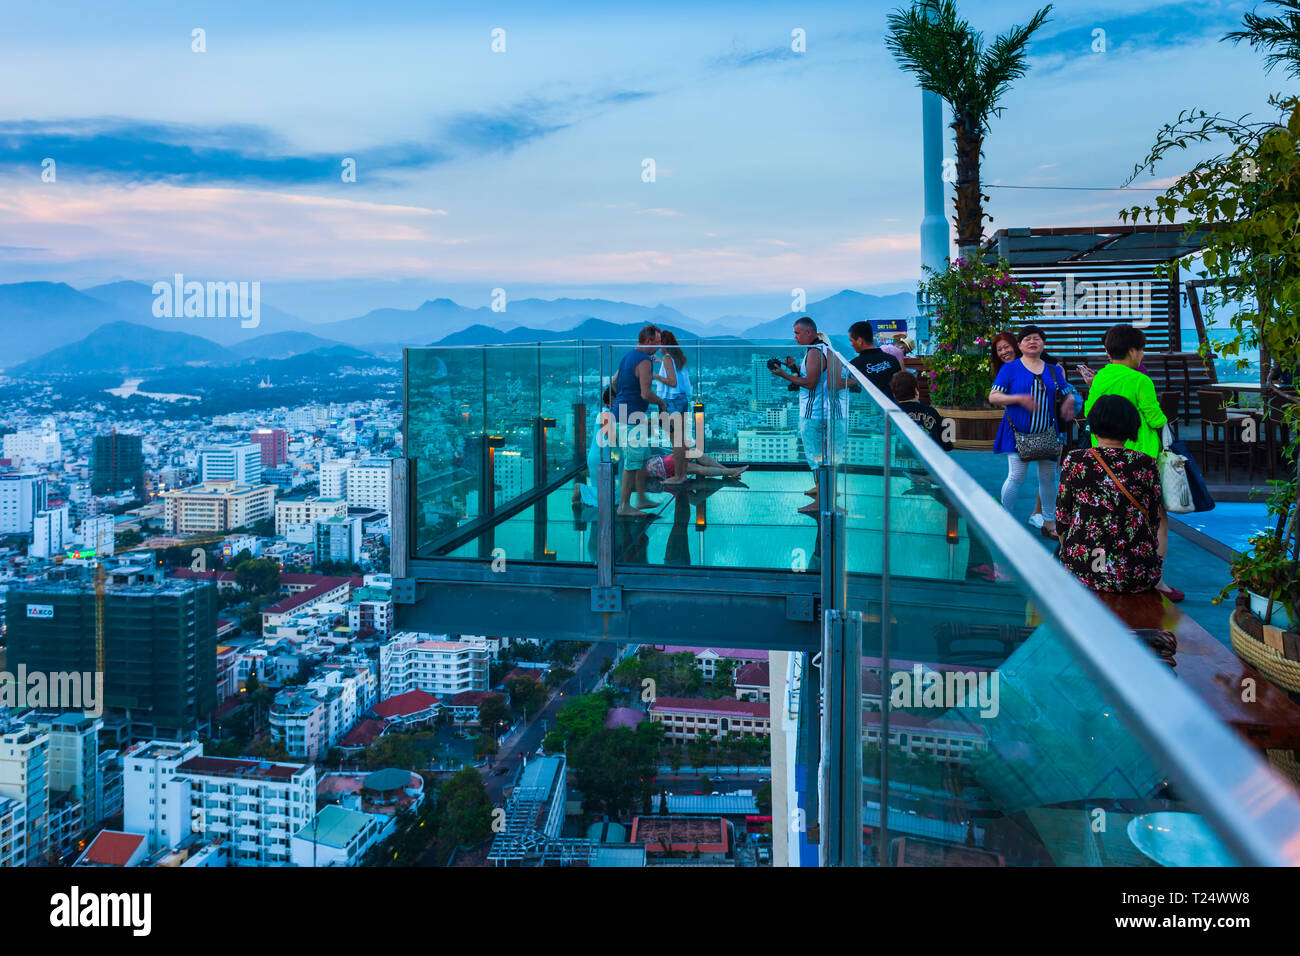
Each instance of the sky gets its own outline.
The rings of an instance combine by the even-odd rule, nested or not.
[[[263,299],[311,321],[333,320],[387,305],[408,308],[441,294],[469,306],[488,305],[494,288],[519,296],[591,295],[679,307],[698,317],[783,314],[796,287],[813,299],[846,288],[875,292],[912,290],[920,273],[921,93],[884,48],[885,17],[901,3],[506,3],[164,2],[6,3],[0,61],[0,282],[63,281],[79,288],[124,278],[151,283],[178,273],[205,279],[263,282]],[[986,185],[1119,187],[1148,148],[1158,127],[1186,107],[1266,114],[1268,95],[1294,84],[1248,48],[1218,41],[1254,3],[1182,3],[1059,3],[1031,49],[1030,73],[1010,91],[984,145]],[[990,188],[990,228],[1115,223],[1118,209],[1156,194]],[[966,0],[960,8],[989,37],[1032,16],[1032,1]],[[1098,29],[1105,31],[1105,52],[1092,51]],[[794,30],[805,36],[805,51],[792,50]]]

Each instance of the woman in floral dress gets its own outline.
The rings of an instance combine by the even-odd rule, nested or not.
[[[1108,394],[1096,400],[1088,420],[1098,446],[1069,452],[1062,467],[1056,514],[1061,561],[1083,584],[1096,591],[1130,593],[1152,590],[1160,580],[1161,568],[1157,535],[1162,492],[1156,462],[1151,456],[1125,448],[1123,443],[1136,439],[1141,418],[1135,406],[1123,397]]]

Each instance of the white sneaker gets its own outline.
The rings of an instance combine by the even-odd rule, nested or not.
[[[1030,524],[1035,527],[1041,529],[1044,524],[1044,516],[1040,513],[1035,513],[1030,516],[1029,521]]]

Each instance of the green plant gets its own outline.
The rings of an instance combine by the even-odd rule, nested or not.
[[[1300,605],[1300,562],[1289,555],[1285,539],[1271,533],[1256,535],[1250,541],[1251,549],[1231,564],[1232,580],[1213,601],[1216,605],[1229,596],[1234,589],[1243,589],[1267,598],[1270,605],[1266,613],[1270,613],[1275,603],[1282,606],[1293,620]]]
[[[991,119],[1003,112],[998,103],[1012,83],[1027,73],[1027,45],[1034,33],[1048,20],[1051,4],[1037,11],[1029,22],[997,36],[986,49],[982,34],[960,17],[953,0],[915,0],[909,8],[888,15],[886,45],[904,70],[915,73],[922,89],[938,94],[951,108],[956,147],[955,216],[957,249],[962,257],[975,254],[982,236],[984,215],[980,176],[981,149]]]
[[[1275,95],[1267,101],[1277,114],[1276,119],[1252,120],[1188,109],[1158,131],[1153,147],[1134,169],[1129,181],[1171,156],[1217,144],[1220,151],[1197,162],[1151,205],[1126,208],[1119,213],[1123,221],[1183,222],[1186,234],[1199,236],[1201,268],[1210,284],[1205,287],[1205,304],[1212,311],[1227,307],[1230,336],[1216,346],[1223,355],[1236,357],[1239,371],[1249,364],[1241,353],[1258,348],[1262,369],[1270,359],[1284,370],[1300,370],[1300,199],[1300,97]],[[1296,498],[1297,484],[1293,468],[1289,480],[1274,481],[1269,511],[1279,517],[1279,534],[1252,538],[1253,549],[1232,564],[1233,582],[1256,581],[1269,596],[1277,574],[1286,569],[1283,541]],[[1242,41],[1267,52],[1267,70],[1284,63],[1292,76],[1300,75],[1300,4],[1293,0],[1269,0],[1286,15],[1275,19],[1247,13],[1241,30],[1226,34],[1224,40]],[[1300,405],[1292,404],[1284,410],[1292,439],[1283,456],[1293,466],[1300,448]],[[1175,266],[1193,266],[1192,255],[1175,262]],[[1209,342],[1201,344],[1202,354],[1209,355]],[[1168,277],[1172,265],[1158,271]]]
[[[1036,285],[1014,279],[1005,260],[991,266],[977,258],[957,258],[944,271],[926,270],[928,276],[920,284],[920,292],[934,308],[933,336],[936,347],[926,374],[930,377],[932,399],[936,404],[959,407],[984,407],[994,378],[990,363],[990,342],[997,332],[1015,327],[1031,320],[1038,312]]]

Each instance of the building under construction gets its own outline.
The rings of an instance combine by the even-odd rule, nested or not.
[[[216,705],[216,592],[211,582],[163,578],[162,568],[136,564],[103,565],[100,574],[18,586],[7,592],[8,628],[7,666],[11,671],[24,664],[28,672],[104,672],[104,706],[109,714],[125,719],[125,731],[133,738],[180,739],[196,732]]]

